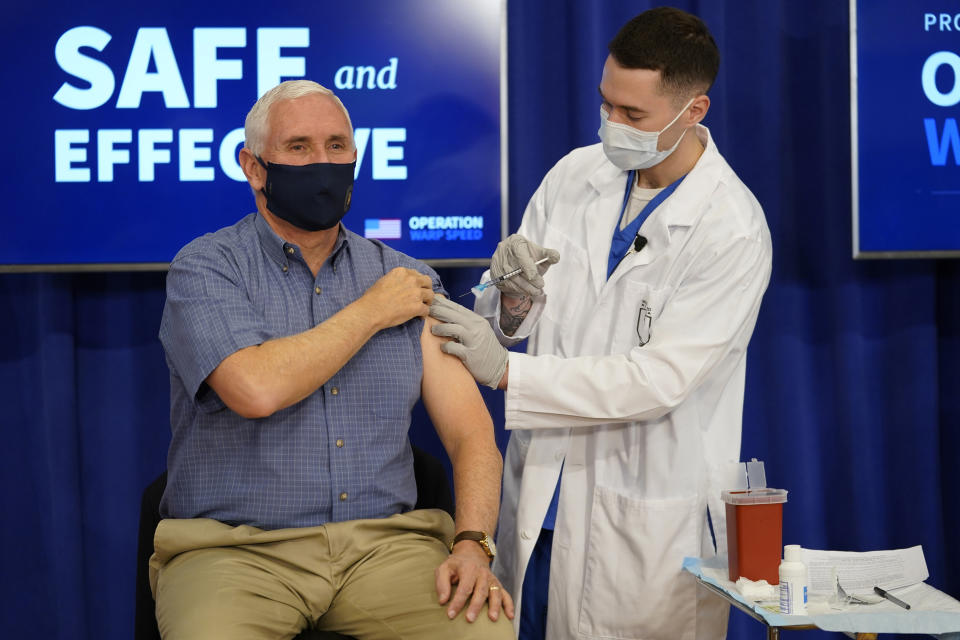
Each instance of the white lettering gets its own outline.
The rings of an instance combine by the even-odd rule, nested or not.
[[[397,79],[398,58],[392,57],[388,59],[388,64],[378,70],[374,66],[366,65],[350,66],[350,65],[339,67],[334,76],[334,86],[339,89],[395,89],[397,85]]]
[[[406,138],[406,128],[374,128],[373,133],[373,180],[405,180],[407,176],[407,167],[403,165],[389,165],[390,160],[403,160],[404,154],[403,147],[389,144],[393,142],[404,142]]]
[[[245,135],[244,128],[241,127],[233,130],[226,135],[222,141],[219,148],[219,160],[221,168],[226,176],[231,179],[240,182],[246,181],[246,177],[238,161],[238,152],[237,148],[245,143]]]
[[[193,33],[194,37],[194,108],[217,108],[217,80],[234,80],[243,78],[242,62],[240,59],[219,59],[216,52],[220,48],[246,47],[246,30],[242,28],[195,28]]]
[[[138,133],[138,176],[140,182],[153,182],[155,178],[155,165],[163,163],[168,165],[171,161],[171,151],[167,149],[157,149],[155,145],[159,143],[170,144],[173,140],[173,129],[140,129]]]
[[[137,179],[141,182],[156,182],[156,165],[172,164],[172,149],[164,146],[172,144],[175,135],[178,139],[179,180],[183,182],[211,181],[215,179],[215,167],[197,165],[211,160],[214,129],[181,129],[175,134],[173,129],[141,129],[136,131]],[[93,163],[87,147],[92,136],[89,129],[59,129],[55,132],[55,182],[91,182],[91,168],[77,165],[88,162]],[[92,132],[97,139],[96,150],[97,182],[113,182],[115,178],[115,165],[131,163],[132,148],[117,148],[123,144],[131,145],[133,138],[133,129],[103,129]],[[237,148],[244,143],[244,128],[237,128],[227,133],[220,142],[218,150],[220,168],[228,178],[241,182],[247,180],[237,160]]]
[[[483,229],[483,216],[413,216],[408,221],[408,225],[411,230],[428,229],[452,230],[463,229]]]
[[[116,149],[114,145],[118,143],[128,144],[132,142],[132,131],[128,129],[102,129],[97,132],[97,182],[112,182],[114,178],[113,166],[117,164],[130,164],[130,149]]]
[[[334,83],[336,88],[341,89],[354,89],[353,78],[354,67],[350,66],[343,66],[338,69],[334,77]]]
[[[950,107],[960,103],[960,56],[950,51],[939,51],[930,55],[924,63],[921,73],[921,80],[924,93],[931,102],[937,106]],[[936,73],[942,64],[951,67],[953,74],[953,82],[952,89],[946,93],[941,93],[936,84]]]
[[[179,178],[181,182],[198,181],[214,181],[214,171],[212,167],[197,167],[196,162],[211,161],[211,147],[197,147],[198,143],[211,143],[213,139],[213,129],[180,129],[179,134]]]
[[[165,28],[145,28],[139,28],[132,50],[118,98],[116,108],[139,108],[143,92],[162,92],[166,108],[189,108],[189,102],[171,44]],[[148,71],[152,59],[157,71],[152,73]]]
[[[389,59],[389,63],[386,67],[381,68],[377,75],[377,86],[381,89],[395,89],[397,86],[396,79],[398,60],[395,56]]]
[[[357,150],[357,157],[355,171],[355,180],[359,175],[360,171],[365,154],[365,152],[370,136],[370,128],[360,128],[354,130],[355,146]]]
[[[109,66],[102,62],[84,55],[80,51],[80,47],[88,47],[102,52],[111,39],[111,35],[102,29],[89,26],[80,26],[68,30],[58,40],[55,47],[55,57],[58,64],[63,71],[89,83],[90,88],[78,88],[66,82],[62,84],[53,97],[54,101],[70,109],[85,110],[94,109],[103,105],[110,99],[115,87],[115,78]]]
[[[955,14],[943,13],[936,14],[934,13],[923,13],[924,25],[924,31],[928,32],[933,28],[939,31],[956,32],[960,32],[960,13]]]
[[[293,47],[304,48],[309,46],[309,28],[258,28],[257,33],[258,78],[257,83],[258,98],[282,81],[286,77],[305,77],[305,58],[301,56],[293,57],[283,57],[280,50],[284,47]]]
[[[85,147],[74,147],[73,143],[87,144],[89,140],[89,130],[80,129],[55,130],[55,182],[90,182],[90,168],[74,167],[73,163],[87,162],[87,152]]]
[[[366,88],[371,89],[375,89],[376,69],[372,66],[356,66],[356,88],[359,89],[363,88],[365,76],[367,79]]]

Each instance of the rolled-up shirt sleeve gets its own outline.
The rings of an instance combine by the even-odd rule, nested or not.
[[[223,403],[205,383],[206,378],[226,357],[243,348],[264,343],[269,337],[262,315],[256,311],[236,268],[219,252],[214,249],[183,252],[172,261],[167,278],[167,297],[161,323],[160,338],[172,370],[181,380],[200,410],[208,412],[223,408]]]

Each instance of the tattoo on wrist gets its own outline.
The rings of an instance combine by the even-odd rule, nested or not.
[[[504,334],[511,337],[518,329],[526,317],[532,307],[532,298],[526,295],[514,296],[502,295],[501,302],[500,327]]]

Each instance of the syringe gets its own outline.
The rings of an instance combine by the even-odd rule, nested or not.
[[[487,288],[514,277],[522,272],[522,268],[518,268],[500,276],[474,286],[471,290],[458,297],[462,297],[472,292],[478,295]],[[548,261],[549,257],[544,257],[534,263],[536,265],[542,264]]]

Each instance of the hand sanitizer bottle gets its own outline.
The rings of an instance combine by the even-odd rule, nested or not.
[[[784,550],[784,558],[779,567],[780,609],[781,613],[791,615],[806,615],[807,591],[807,584],[808,574],[806,566],[801,561],[801,545],[785,545]]]

